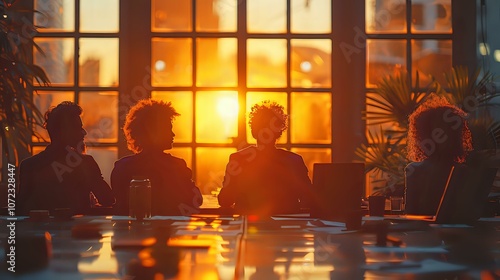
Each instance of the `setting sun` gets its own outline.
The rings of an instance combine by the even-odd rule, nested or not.
[[[238,101],[237,98],[233,97],[223,96],[225,97],[220,97],[217,102],[217,111],[220,116],[227,119],[236,119],[238,115],[239,107]]]

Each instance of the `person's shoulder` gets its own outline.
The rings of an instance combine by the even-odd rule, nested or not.
[[[277,149],[277,152],[280,156],[288,158],[294,160],[302,160],[302,156],[296,153],[283,149]]]
[[[20,162],[20,166],[25,167],[27,167],[35,165],[42,163],[42,162],[45,157],[45,151],[42,151],[42,152],[24,159]]]
[[[409,169],[422,168],[426,167],[428,164],[422,161],[423,162],[411,162],[406,165],[405,169]]]
[[[254,153],[258,151],[258,150],[256,146],[248,146],[246,147],[241,149],[236,152],[232,153],[230,156],[230,157],[234,157],[236,158],[241,157],[245,157],[250,153]]]
[[[116,161],[115,162],[114,166],[117,167],[124,167],[130,165],[136,164],[136,163],[138,160],[137,155],[129,155],[121,158]]]
[[[416,173],[420,174],[420,173],[424,172],[425,173],[428,168],[429,168],[428,163],[422,162],[411,162],[407,164],[404,169],[405,175],[406,177],[410,177],[410,176],[415,174]],[[414,177],[416,176],[411,176]]]
[[[182,158],[174,156],[173,155],[169,153],[165,153],[163,157],[165,158],[163,159],[173,162],[175,164],[186,164],[186,161]]]
[[[95,161],[94,157],[92,155],[88,154],[81,154],[81,155],[84,160]]]

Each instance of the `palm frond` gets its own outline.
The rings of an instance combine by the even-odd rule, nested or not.
[[[470,113],[476,110],[478,106],[483,106],[492,98],[499,95],[495,93],[490,93],[485,90],[496,78],[493,73],[489,72],[484,73],[481,77],[481,69],[476,69],[474,73],[470,74],[467,67],[461,66],[457,66],[452,68],[451,72],[445,74],[445,76],[451,97],[451,102],[467,112]]]
[[[8,5],[0,1],[0,9],[5,17],[0,22],[0,60],[0,83],[0,118],[3,156],[10,162],[17,164],[23,158],[29,155],[32,136],[36,136],[33,127],[42,124],[43,116],[33,101],[33,96],[36,86],[45,86],[50,83],[49,78],[41,67],[33,64],[31,60],[33,48],[41,49],[34,41],[33,37],[36,33],[36,27],[24,18],[31,18],[35,11],[23,8],[19,3]]]
[[[408,126],[408,115],[416,109],[425,99],[431,92],[436,91],[435,81],[434,80],[423,88],[420,88],[419,76],[417,72],[415,87],[412,89],[410,78],[406,71],[397,75],[389,76],[384,78],[379,82],[375,93],[367,96],[367,102],[368,110],[364,112],[364,118],[369,121],[369,125],[388,123],[394,123],[398,125],[401,130],[406,130]],[[378,120],[372,124],[371,120]]]

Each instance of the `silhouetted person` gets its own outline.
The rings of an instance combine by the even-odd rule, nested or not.
[[[48,131],[51,142],[44,151],[21,162],[20,169],[19,207],[22,214],[28,214],[30,210],[48,210],[52,211],[57,208],[70,208],[74,214],[84,214],[89,213],[94,199],[90,199],[92,192],[101,206],[111,206],[115,201],[109,186],[103,179],[100,168],[92,156],[84,154],[85,150],[84,137],[87,133],[83,128],[81,118],[82,108],[78,105],[67,100],[46,112],[44,126]]]
[[[458,181],[458,177],[464,173],[464,164],[467,153],[472,150],[472,142],[471,133],[466,122],[466,113],[459,108],[448,103],[443,97],[432,96],[418,107],[409,117],[409,127],[407,143],[408,158],[412,161],[405,169],[406,201],[405,209],[408,214],[435,215],[452,166],[455,167],[453,173],[454,178],[453,182]]]
[[[298,213],[302,207],[308,207],[308,201],[310,200],[311,182],[308,176],[308,171],[301,156],[297,154],[275,147],[276,141],[287,127],[288,116],[284,112],[283,107],[275,102],[265,101],[260,104],[255,104],[251,109],[249,120],[252,135],[257,141],[257,145],[245,148],[231,155],[225,171],[223,186],[218,196],[219,204],[223,207],[234,206],[236,212],[245,214],[268,215],[283,213]]]
[[[179,115],[169,103],[148,99],[140,101],[132,107],[127,115],[123,129],[129,149],[136,154],[124,157],[116,162],[111,175],[111,183],[114,194],[117,200],[115,207],[115,214],[129,215],[129,191],[130,181],[137,176],[147,178],[151,180],[152,215],[186,215],[195,214],[202,203],[201,193],[192,180],[192,171],[187,166],[183,159],[175,157],[163,151],[172,149],[174,140],[173,123],[174,118]]]

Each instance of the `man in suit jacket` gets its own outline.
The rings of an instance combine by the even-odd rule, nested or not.
[[[84,154],[85,150],[84,138],[86,134],[80,116],[83,108],[73,102],[65,101],[45,113],[45,127],[48,131],[51,142],[44,151],[22,161],[20,167],[19,208],[22,214],[27,215],[30,210],[48,210],[52,211],[57,208],[70,208],[74,214],[88,214],[94,203],[93,195],[101,206],[111,206],[115,201],[109,186],[104,180],[99,167],[92,156]]]
[[[255,104],[251,109],[249,121],[252,134],[258,145],[245,148],[231,155],[225,171],[223,186],[218,196],[219,204],[223,207],[233,207],[237,213],[258,215],[265,216],[283,213],[297,213],[309,206],[311,187],[311,182],[308,176],[308,171],[301,156],[286,150],[275,148],[276,141],[287,127],[288,116],[284,112],[284,107],[272,101],[265,101],[260,104]]]

